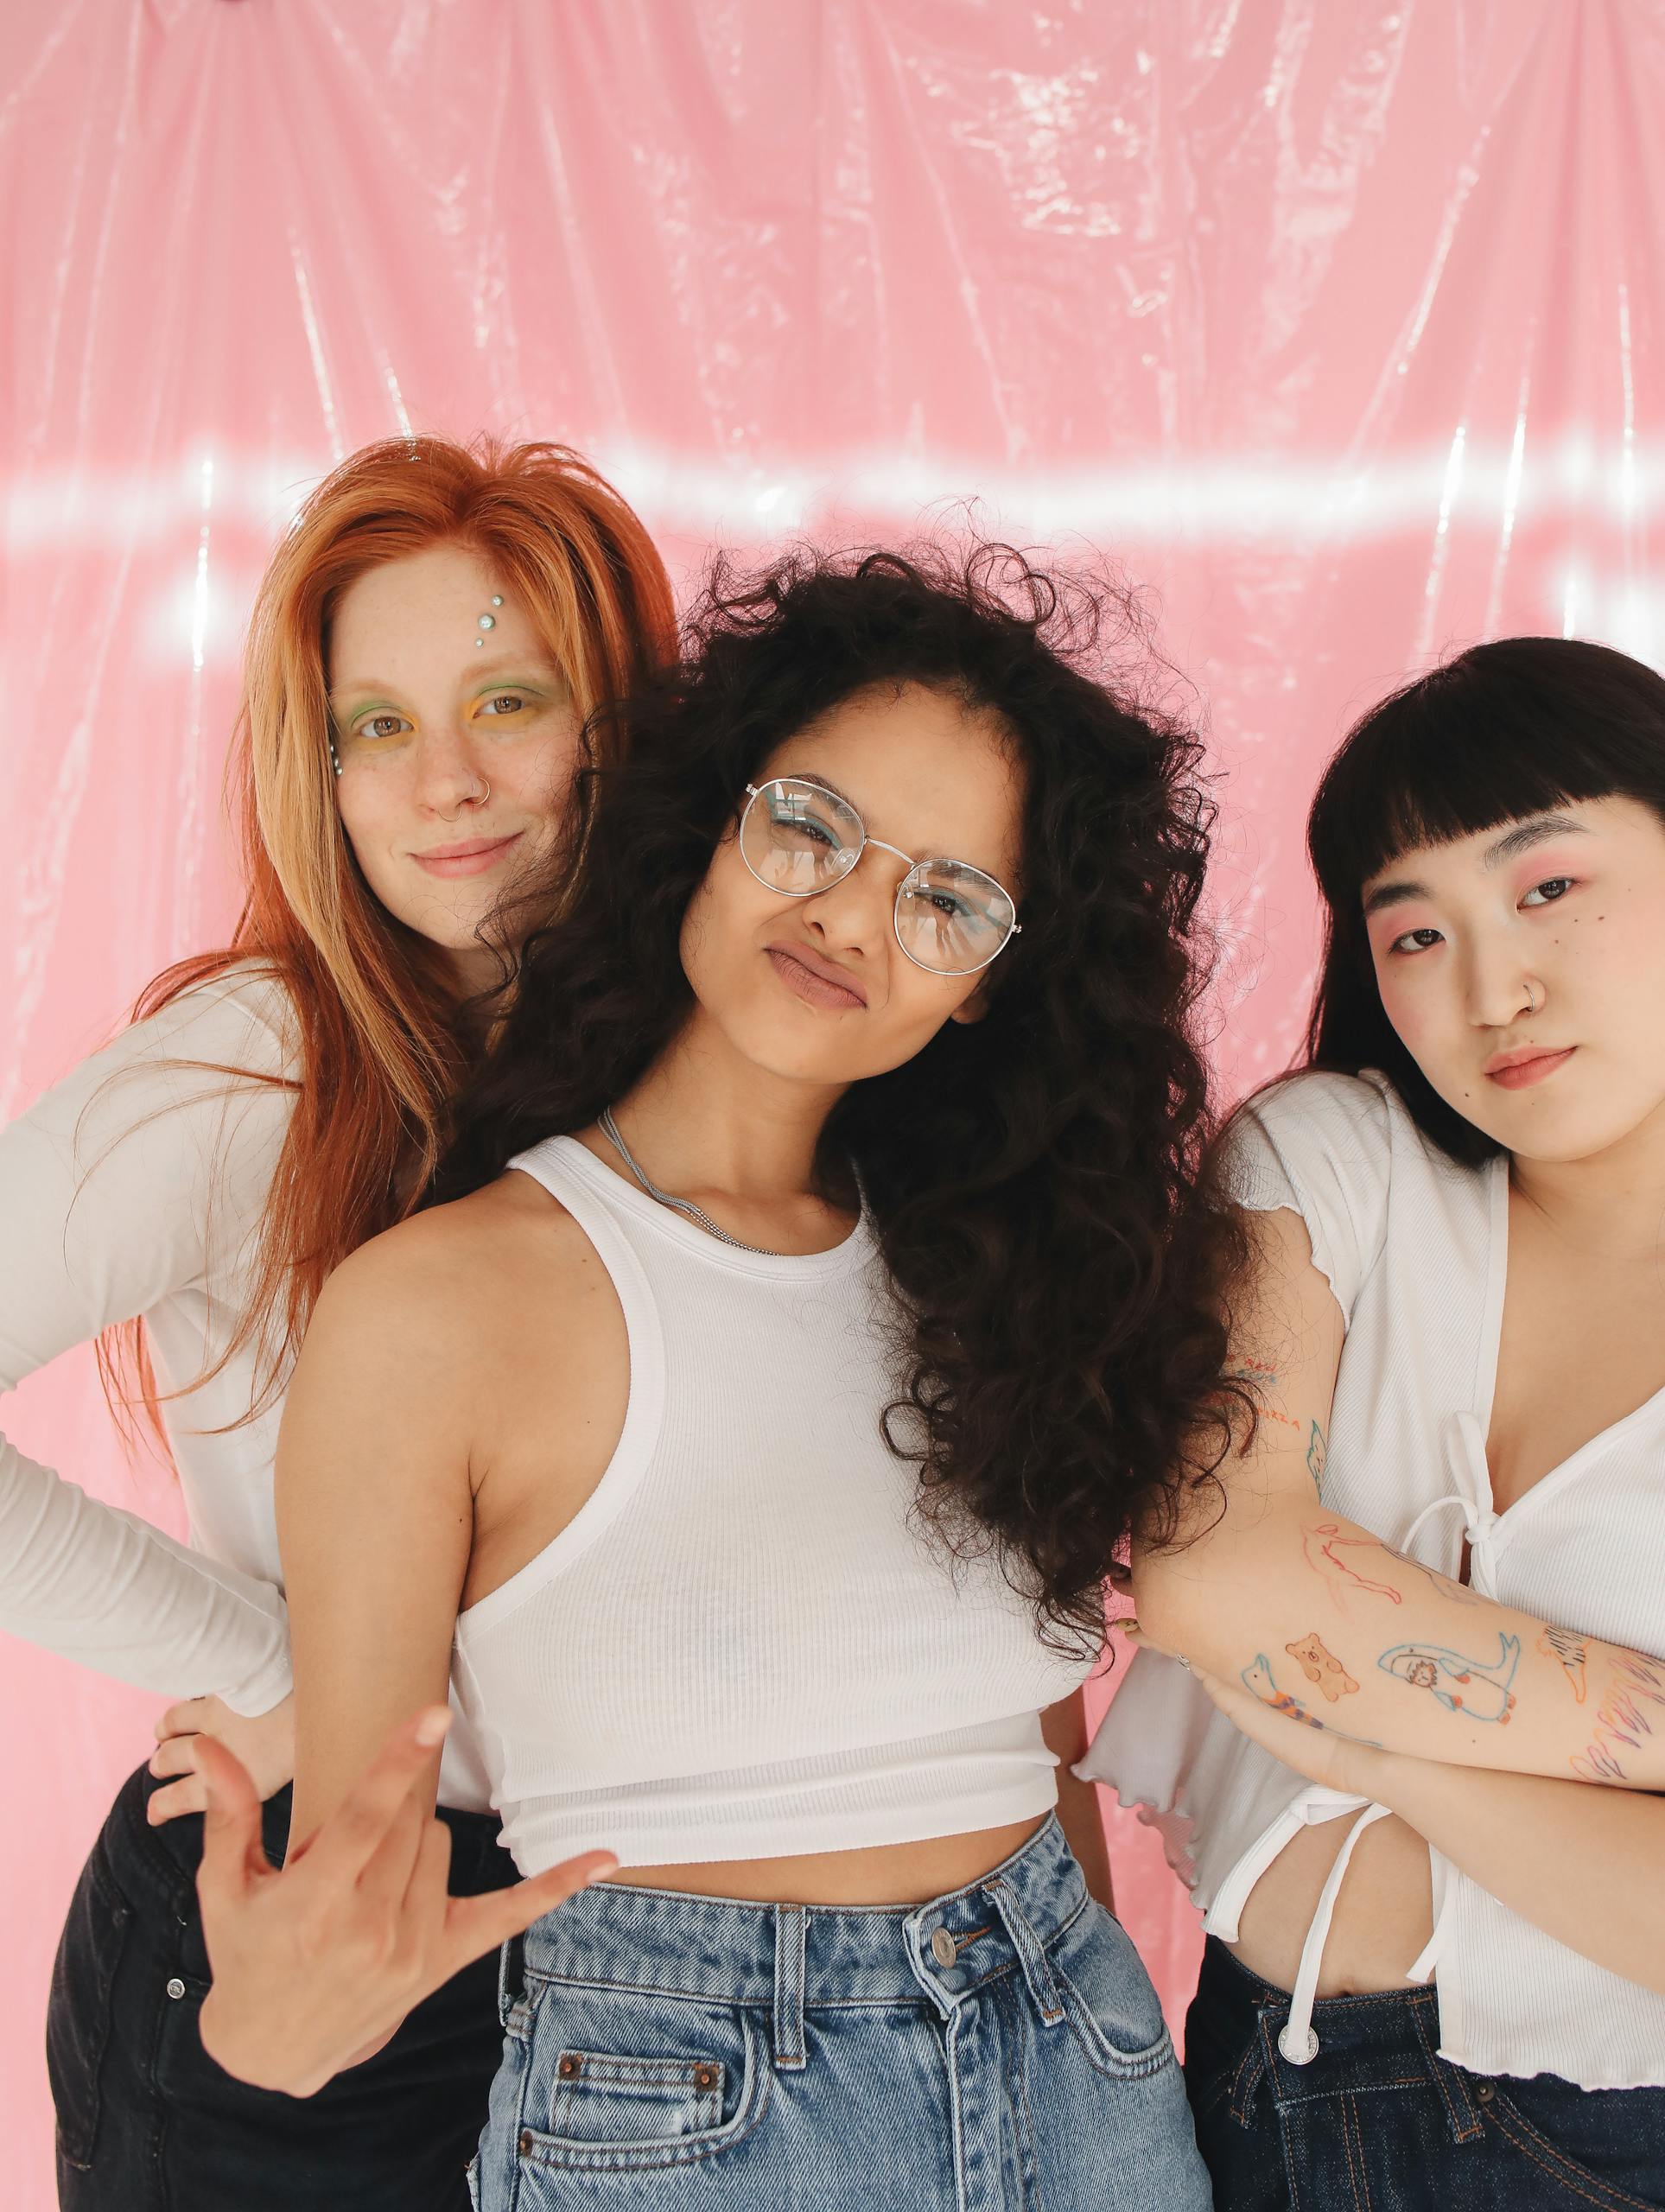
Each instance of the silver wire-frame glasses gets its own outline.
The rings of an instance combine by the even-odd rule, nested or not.
[[[768,889],[792,897],[811,897],[833,887],[852,873],[869,843],[906,861],[907,872],[897,887],[892,923],[900,950],[913,963],[935,975],[956,976],[977,973],[990,964],[1020,931],[1014,900],[995,878],[971,864],[950,859],[919,860],[868,834],[856,809],[841,796],[809,779],[787,777],[747,787],[747,801],[740,823],[740,852],[751,874]]]

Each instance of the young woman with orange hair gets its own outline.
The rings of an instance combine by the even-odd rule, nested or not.
[[[449,1135],[449,1102],[476,1057],[518,890],[549,874],[589,711],[673,649],[675,613],[664,568],[638,518],[580,457],[555,445],[463,448],[427,437],[389,442],[353,455],[311,495],[269,568],[253,612],[231,781],[248,889],[230,944],[175,965],[143,994],[133,1024],[0,1135],[0,1217],[7,1223],[7,1265],[0,1282],[0,1389],[76,1343],[96,1338],[112,1405],[141,1409],[177,1465],[192,1528],[190,1548],[83,1494],[0,1440],[0,1626],[114,1675],[187,1700],[163,1717],[156,1758],[124,1784],[76,1890],[55,1972],[48,2030],[63,2205],[74,2212],[251,2205],[453,2208],[481,2120],[499,2043],[493,1973],[475,1967],[441,1989],[384,2053],[305,2104],[269,2097],[231,2080],[201,2051],[195,2016],[208,1977],[193,1891],[201,1834],[198,1747],[206,1732],[234,1746],[265,1793],[264,1845],[283,1858],[292,1756],[287,1629],[272,1504],[272,1452],[291,1359],[322,1281],[348,1253],[414,1206]],[[511,1878],[477,1760],[460,1730],[441,1788],[456,1894],[496,1890]]]

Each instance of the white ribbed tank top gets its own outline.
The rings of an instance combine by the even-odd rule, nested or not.
[[[958,1564],[911,1516],[918,1474],[886,1446],[879,1421],[898,1378],[889,1281],[865,1222],[834,1250],[807,1256],[771,1256],[727,1247],[613,1173],[573,1139],[557,1136],[511,1161],[554,1194],[590,1239],[620,1297],[627,1332],[631,1380],[623,1430],[601,1483],[568,1526],[533,1560],[457,1620],[454,1689],[479,1736],[505,1842],[525,1875],[596,1845],[633,1866],[773,1856],[922,1840],[1040,1815],[1056,1801],[1055,1759],[1043,1742],[1039,1713],[1077,1688],[1090,1666],[1050,1651],[992,1557]]]

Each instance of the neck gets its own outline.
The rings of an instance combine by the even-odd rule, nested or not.
[[[681,1196],[696,1196],[701,1191],[734,1197],[750,1207],[790,1203],[813,1195],[816,1156],[824,1126],[844,1088],[781,1077],[744,1058],[697,1009],[682,1033],[614,1110],[631,1149],[656,1182]]]
[[[503,973],[503,958],[493,948],[472,944],[466,948],[438,948],[440,970],[460,1003],[490,989],[500,982]]]
[[[1590,1256],[1656,1264],[1665,1241],[1665,1107],[1660,1107],[1620,1140],[1596,1154],[1572,1161],[1541,1161],[1513,1155],[1509,1177],[1516,1191],[1569,1241]]]

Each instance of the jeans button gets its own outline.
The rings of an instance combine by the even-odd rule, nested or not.
[[[179,2000],[186,1996],[186,1984],[182,1980],[176,1976],[169,1979],[166,1984],[166,1994],[171,1999]]]
[[[930,1947],[932,1956],[938,1967],[945,1970],[952,1967],[956,1961],[956,1948],[955,1938],[946,1929],[938,1927],[931,1935]]]

